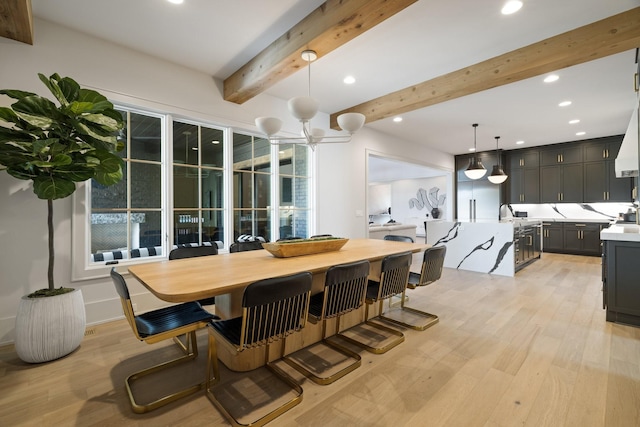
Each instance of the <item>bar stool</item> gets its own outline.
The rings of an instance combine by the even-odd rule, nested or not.
[[[308,314],[312,277],[311,273],[306,272],[283,277],[267,279],[252,283],[245,289],[242,304],[242,317],[217,321],[209,323],[209,351],[207,367],[206,392],[207,396],[220,412],[235,426],[249,425],[254,426],[261,426],[269,422],[301,402],[303,390],[291,377],[269,360],[270,343],[283,339],[281,358],[284,354],[287,336],[303,328]],[[261,347],[265,347],[265,366],[270,379],[263,379],[258,383],[251,381],[257,370],[249,371],[241,380],[229,385],[220,383],[220,375],[218,363],[216,341],[219,337],[239,351]],[[289,393],[293,392],[294,397],[274,409],[258,411],[256,406],[265,406],[276,398],[263,388],[274,383],[284,385]],[[240,419],[251,415],[256,419],[244,424]],[[247,396],[242,394],[250,385],[254,387]],[[261,412],[258,416],[253,412]]]
[[[285,362],[316,383],[322,385],[330,384],[361,366],[361,356],[333,340],[329,340],[326,334],[328,319],[335,318],[335,335],[340,336],[340,322],[341,316],[359,308],[363,305],[370,266],[369,261],[365,260],[331,267],[326,272],[325,286],[323,292],[313,295],[310,300],[309,321],[315,324],[322,321],[322,341],[309,346],[288,355],[283,358]],[[352,362],[347,364],[342,359],[346,356]]]
[[[348,334],[350,335],[343,334],[342,337],[355,344],[360,346],[373,353],[381,354],[386,352],[404,341],[404,334],[397,330],[372,321],[377,318],[382,319],[386,318],[382,315],[384,300],[388,299],[397,294],[402,294],[403,300],[412,259],[412,252],[404,252],[399,254],[387,255],[382,261],[380,281],[368,280],[365,302],[365,324],[379,331],[384,333],[373,343],[363,341],[356,335]],[[368,318],[369,306],[377,302],[379,304],[377,316],[371,319]],[[359,327],[355,326],[347,331],[354,330]],[[391,340],[386,344],[382,343]]]

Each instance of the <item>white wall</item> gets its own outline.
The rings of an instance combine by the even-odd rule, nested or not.
[[[114,101],[249,130],[253,130],[253,118],[265,114],[288,117],[285,101],[262,95],[242,105],[225,102],[221,96],[221,84],[208,75],[195,71],[36,19],[35,24],[35,44],[31,46],[0,37],[0,87],[25,90],[50,96],[37,77],[38,72],[49,75],[55,72],[75,79],[83,86],[97,89]],[[453,170],[453,157],[372,131],[365,128],[355,136],[351,144],[330,144],[317,148],[317,231],[349,237],[365,237],[368,221],[366,214],[366,157],[369,149],[386,155],[429,159],[428,163]],[[28,183],[16,180],[5,173],[0,174],[0,344],[12,341],[17,302],[25,294],[46,286],[46,204],[34,196]],[[70,260],[72,201],[68,198],[54,202],[54,217],[56,237],[56,286],[81,287],[85,299],[88,323],[97,323],[121,317],[121,309],[111,282],[108,278],[71,283]],[[139,308],[151,308],[157,301],[133,280],[128,280]],[[291,118],[285,122],[284,128],[295,133],[297,123]],[[10,99],[1,97],[0,105],[10,105]],[[329,116],[320,115],[325,127]]]

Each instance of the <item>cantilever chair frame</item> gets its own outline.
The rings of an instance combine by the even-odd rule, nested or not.
[[[402,293],[404,297],[412,256],[412,252],[405,252],[397,254],[389,255],[382,259],[380,282],[369,280],[367,287],[375,283],[378,284],[377,294],[373,298],[368,295],[365,298],[365,303],[364,323],[369,326],[384,332],[388,334],[388,338],[392,339],[388,344],[377,347],[373,346],[349,336],[343,334],[341,337],[354,344],[364,348],[368,351],[377,354],[385,353],[396,346],[403,342],[405,338],[402,332],[387,326],[371,321],[377,318],[384,319],[382,315],[384,300],[390,298],[395,295]],[[379,302],[378,315],[369,320],[369,306]]]
[[[172,338],[184,354],[180,357],[142,370],[128,376],[125,381],[126,388],[132,408],[135,413],[145,413],[153,410],[201,390],[205,386],[205,381],[162,397],[147,404],[141,404],[137,402],[132,390],[132,384],[137,380],[146,376],[194,359],[198,356],[198,351],[196,331],[206,327],[209,319],[186,324],[157,334],[146,336],[141,335],[136,324],[136,319],[126,282],[122,276],[112,267],[111,275],[121,300],[124,315],[138,340],[152,344]],[[185,338],[185,343],[180,338],[183,334]],[[167,309],[158,309],[157,312]],[[183,303],[187,304],[199,304],[197,303]]]
[[[239,352],[250,348],[265,347],[265,367],[280,380],[289,386],[297,394],[294,398],[255,421],[248,424],[242,424],[216,397],[211,389],[220,379],[216,341],[214,330],[218,329],[217,333],[226,338],[219,330],[225,327],[225,322],[237,322],[238,318],[209,324],[209,346],[205,389],[208,398],[233,426],[261,426],[273,420],[301,402],[303,394],[302,387],[273,361],[269,361],[270,344],[282,340],[280,359],[284,356],[287,336],[302,329],[305,325],[308,314],[311,290],[312,277],[311,273],[305,272],[277,278],[267,279],[252,283],[245,290],[243,297],[243,305],[238,344],[229,342]]]
[[[407,288],[414,289],[419,286],[426,286],[440,279],[442,273],[444,258],[446,254],[446,246],[439,246],[426,249],[423,256],[423,261],[420,276],[414,273],[410,273],[407,283]],[[384,317],[389,321],[417,330],[422,331],[438,323],[439,319],[437,315],[411,307],[405,306],[405,299],[403,294],[400,304],[400,309],[409,312],[426,319],[425,323],[409,323],[390,317]]]
[[[335,326],[334,335],[345,338],[340,332],[340,320],[343,315],[360,308],[364,303],[368,281],[370,264],[367,260],[329,267],[326,274],[324,291],[314,296],[311,300],[323,298],[319,313],[309,312],[309,322],[316,324],[322,321],[322,340],[318,343],[313,344],[309,347],[326,346],[352,359],[352,363],[335,372],[323,377],[307,368],[295,359],[295,354],[301,354],[307,350],[303,349],[283,357],[284,361],[289,365],[317,384],[324,385],[332,383],[361,366],[361,356],[346,347],[339,344],[334,340],[329,340],[327,336],[327,320],[335,317]],[[323,362],[331,363],[325,360]]]

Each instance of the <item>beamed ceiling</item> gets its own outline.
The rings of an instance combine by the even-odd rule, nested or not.
[[[7,0],[0,5],[0,36],[31,44],[38,42],[33,38],[35,16],[210,73],[224,81],[224,99],[240,105],[263,93],[285,99],[306,90],[306,73],[296,73],[307,65],[299,56],[303,49],[314,49],[320,58],[313,64],[312,95],[321,99],[321,110],[329,114],[331,127],[336,128],[336,116],[344,112],[360,112],[366,115],[368,127],[454,154],[465,152],[472,135],[470,124],[476,121],[490,133],[483,138],[489,141],[504,128],[503,139],[507,145],[516,140],[520,129],[532,146],[578,139],[562,128],[565,124],[546,125],[558,114],[552,104],[564,97],[582,99],[590,107],[574,111],[590,131],[584,138],[624,133],[635,97],[633,91],[634,49],[640,46],[640,9],[636,0],[605,2],[598,0],[525,0],[523,9],[509,18],[498,14],[503,0],[480,2],[465,0],[338,0],[318,1],[272,0],[268,6],[257,0],[248,0],[242,4],[207,5],[188,0],[180,7],[159,1],[139,0],[134,5],[124,0],[112,0],[109,7],[98,1],[58,0],[54,5],[44,0],[34,0],[33,15],[30,0]],[[540,89],[537,77],[552,72],[560,73],[563,90],[548,98],[550,112],[543,112],[540,98],[547,89]],[[352,71],[357,75],[356,89],[348,89],[334,81]],[[401,128],[390,124],[390,118],[400,114],[406,116]],[[605,118],[608,123],[596,123],[598,109]],[[533,125],[518,117],[540,120]],[[627,79],[623,90],[620,80]]]

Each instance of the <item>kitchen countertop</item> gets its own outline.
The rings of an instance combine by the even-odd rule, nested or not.
[[[617,241],[640,242],[640,227],[636,224],[614,224],[600,232],[600,236],[601,240],[613,240]]]

